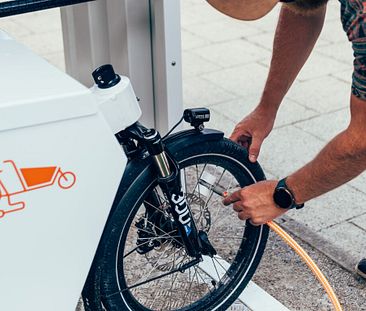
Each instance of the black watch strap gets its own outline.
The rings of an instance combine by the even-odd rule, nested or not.
[[[273,194],[274,201],[279,208],[290,209],[300,209],[304,207],[304,204],[297,204],[293,193],[289,188],[286,183],[286,177],[278,182],[277,187],[276,185],[274,196]]]

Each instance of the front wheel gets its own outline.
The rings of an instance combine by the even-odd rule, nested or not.
[[[193,310],[197,311],[218,310],[226,310],[237,298],[248,283],[256,269],[263,253],[268,235],[268,226],[252,226],[249,222],[245,223],[239,220],[231,208],[222,205],[222,194],[264,179],[264,175],[258,164],[253,164],[248,161],[246,151],[229,140],[223,139],[218,141],[209,141],[176,151],[172,154],[178,162],[184,191],[198,229],[206,233],[211,244],[218,254],[212,257],[204,256],[203,262],[188,266],[194,259],[187,255],[169,210],[169,203],[158,184],[154,171],[147,168],[141,172],[126,192],[114,212],[105,230],[106,239],[101,274],[101,293],[103,306],[107,311],[130,310],[136,311],[159,310]]]

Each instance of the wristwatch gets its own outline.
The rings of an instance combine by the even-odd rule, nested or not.
[[[278,182],[273,195],[273,199],[276,205],[281,208],[286,209],[300,209],[304,207],[304,204],[297,204],[295,201],[294,195],[290,189],[288,187],[286,183],[286,177]]]

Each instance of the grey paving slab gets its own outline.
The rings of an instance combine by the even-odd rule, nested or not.
[[[235,123],[224,116],[223,116],[221,112],[213,108],[210,108],[211,114],[211,119],[209,123],[207,125],[208,128],[213,128],[221,131],[224,132],[225,136],[228,137],[232,132],[235,126]]]
[[[250,36],[245,39],[246,40],[263,48],[270,52],[272,52],[273,46],[274,37],[274,33],[272,32],[264,32],[262,33],[254,36]]]
[[[360,228],[366,232],[366,212],[365,210],[365,214],[362,215],[349,220],[348,222],[352,223],[356,225]],[[365,248],[365,252],[366,253],[366,250]],[[366,254],[365,255],[364,253],[365,257],[366,255]]]
[[[313,117],[318,114],[314,111],[309,109],[289,99],[285,99],[280,108],[277,115],[275,123],[275,127],[281,127],[287,125],[296,123],[302,120],[306,120]],[[220,111],[224,115],[228,118],[236,123],[238,122],[247,115],[257,106],[257,102],[249,102],[244,99],[246,98],[240,98],[235,100],[215,105],[214,108]]]
[[[311,80],[315,78],[326,76],[330,74],[338,72],[344,71],[350,66],[341,62],[322,55],[316,52],[313,52],[299,74],[297,80],[302,81],[307,81]]]
[[[329,1],[327,6],[326,19],[326,23],[334,20],[339,21],[340,19],[340,5],[339,1]]]
[[[254,21],[246,22],[251,26],[256,28],[262,31],[263,34],[263,32],[267,32],[274,33],[275,27],[276,29],[279,14],[281,6],[277,5],[271,12],[262,18]]]
[[[348,41],[344,40],[345,41],[330,44],[325,46],[317,46],[315,50],[318,53],[341,62],[345,63],[347,67],[352,68],[353,61],[354,57],[353,56],[353,52],[351,44]]]
[[[43,55],[44,58],[51,64],[55,66],[59,69],[63,71],[65,71],[65,64],[64,53],[60,52],[54,52],[56,53],[52,53]]]
[[[357,189],[365,194],[366,194],[366,172],[364,172],[356,178],[350,181],[348,184]],[[366,207],[366,200],[365,202],[365,209]]]
[[[15,20],[13,19],[7,18],[9,19],[0,19],[0,29],[8,33],[9,34],[14,38],[19,40],[20,38],[31,35],[32,34],[31,30],[26,27],[24,27],[15,22]]]
[[[260,33],[258,29],[250,26],[246,23],[239,21],[233,20],[226,17],[222,17],[224,18],[218,22],[211,22],[200,24],[187,25],[183,25],[183,29],[198,34],[202,37],[212,42],[221,42],[228,41],[241,38]]]
[[[205,79],[201,77],[192,77],[190,78],[184,79],[183,83],[184,105],[187,107],[209,107],[215,104],[232,100],[236,98],[237,96],[223,89],[219,86],[210,82]]]
[[[303,82],[295,82],[287,96],[297,102],[305,106],[320,112],[324,113],[341,109],[349,106],[350,96],[350,85],[332,76],[326,76],[324,77],[318,78]]]
[[[34,12],[36,13],[18,15],[10,18],[20,25],[27,28],[34,33],[41,33],[52,32],[56,30],[61,30],[61,25],[60,10],[57,8],[51,9],[44,11]]]
[[[226,68],[244,64],[251,63],[265,59],[270,59],[271,53],[263,48],[241,39],[237,39],[228,42],[218,43],[203,47],[192,50],[192,54],[193,53],[207,60],[212,61],[216,64],[222,66],[220,67]]]
[[[344,185],[322,196],[312,200],[307,203],[305,208],[288,213],[288,216],[305,225],[314,231],[319,232],[341,223],[347,222],[348,219],[356,217],[365,214],[366,210],[365,199],[366,199],[366,195],[361,193],[347,185]],[[363,234],[366,240],[366,230]]]
[[[182,49],[184,50],[188,50],[204,46],[210,45],[211,43],[207,40],[199,36],[200,35],[192,34],[192,33],[185,30],[182,30],[181,34],[182,36]]]
[[[31,36],[22,37],[20,41],[27,46],[37,54],[44,56],[44,55],[52,53],[56,53],[62,51],[63,51],[63,46],[62,35],[61,30],[56,30],[52,32],[38,33],[34,34]]]
[[[202,75],[204,78],[221,87],[229,92],[233,93],[243,98],[245,102],[258,102],[260,98],[265,82],[268,70],[268,69],[261,65],[256,63],[246,65],[238,66],[234,68],[226,69]]]
[[[273,47],[274,35],[274,31],[270,31],[268,32],[264,32],[258,35],[253,36],[249,36],[245,39],[259,46],[264,48],[269,51],[272,52]],[[319,38],[316,44],[315,49],[316,51],[318,47],[324,47],[333,44],[327,41],[320,38]]]
[[[346,82],[349,87],[349,91],[351,90],[350,86],[352,81],[353,67],[349,66],[350,67],[346,70],[341,72],[333,73],[330,75],[332,76],[343,82]]]
[[[320,33],[320,38],[330,42],[344,42],[348,38],[343,30],[342,25],[339,19],[337,17],[336,19],[327,21],[323,28],[321,35]]]
[[[267,170],[271,172],[278,177],[284,177],[295,171],[314,158],[320,150],[324,147],[325,143],[319,139],[291,125],[273,130],[263,144],[259,161],[262,166]]]
[[[191,25],[206,23],[210,22],[219,21],[222,19],[222,14],[216,10],[204,1],[196,2],[192,3],[192,2],[181,1],[181,23],[183,27]],[[199,12],[199,14],[196,13]]]
[[[354,258],[355,266],[359,259],[366,257],[366,233],[354,225],[346,222],[347,223],[342,223],[327,229],[321,231],[322,236],[334,244],[340,245],[344,251],[348,252],[349,256]]]
[[[337,111],[325,114],[320,115],[312,119],[297,123],[295,126],[325,141],[328,141],[342,131],[348,126],[350,119],[350,111],[348,107]]]
[[[214,63],[205,59],[204,59],[197,55],[192,53],[191,51],[183,51],[182,55],[183,69],[183,78],[186,79],[196,76],[215,71],[222,69],[223,68]]]

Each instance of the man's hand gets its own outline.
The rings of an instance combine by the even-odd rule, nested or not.
[[[244,220],[249,219],[253,225],[262,225],[287,212],[287,210],[276,206],[273,200],[273,194],[278,181],[271,180],[273,181],[263,181],[244,188],[236,192],[225,198],[223,202],[225,206],[233,204],[233,208],[238,214],[239,219]]]
[[[237,124],[233,132],[230,137],[230,139],[248,149],[249,157],[250,162],[256,162],[257,158],[258,158],[263,141],[270,133],[273,128],[274,122],[277,113],[272,110],[268,109],[258,106],[254,111]]]

